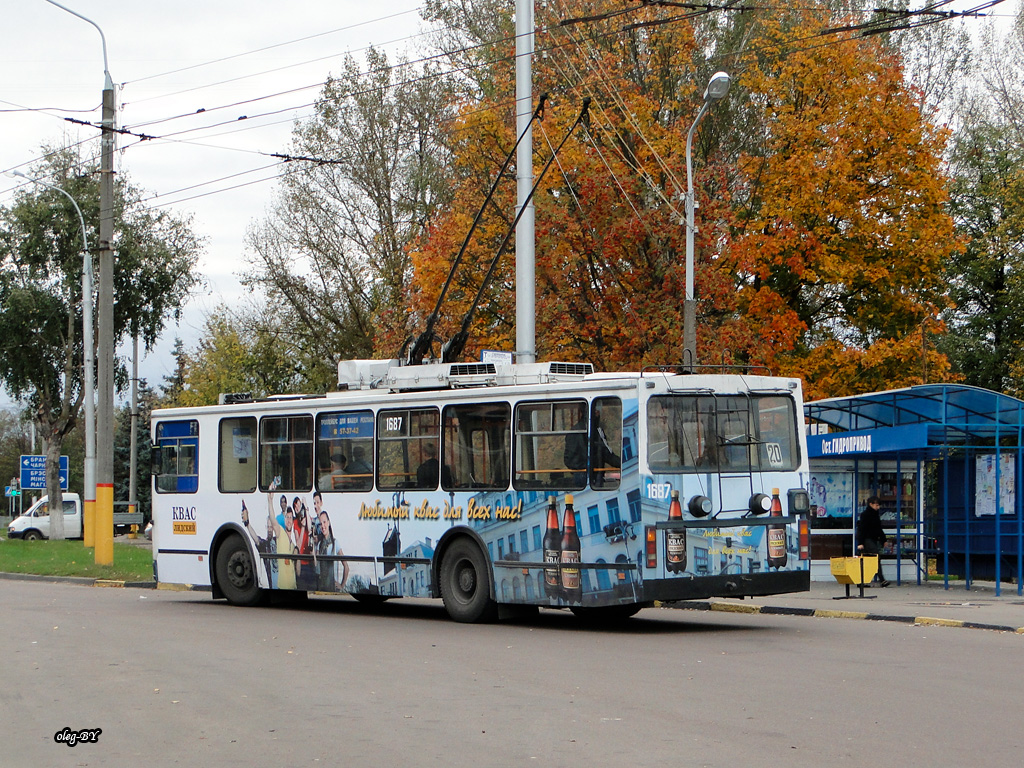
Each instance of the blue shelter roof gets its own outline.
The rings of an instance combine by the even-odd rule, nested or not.
[[[1024,400],[982,388],[957,384],[928,384],[855,396],[827,399],[804,404],[805,416],[810,420],[828,424],[839,432],[871,430],[916,424],[927,424],[929,444],[934,446],[983,444],[999,438],[1016,438],[1015,444],[1019,445],[1024,423]]]

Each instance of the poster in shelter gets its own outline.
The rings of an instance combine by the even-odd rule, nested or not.
[[[997,464],[995,453],[977,456],[976,464],[975,516],[996,515],[996,498],[997,470],[998,466],[999,508],[1001,514],[1009,515],[1015,513],[1015,456],[1011,454],[1001,455]]]
[[[809,492],[812,516],[821,518],[830,517],[835,518],[852,517],[854,502],[854,478],[853,473],[846,471],[825,471],[812,473],[809,488]]]

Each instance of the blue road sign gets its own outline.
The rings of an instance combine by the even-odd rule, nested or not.
[[[20,455],[20,484],[22,489],[45,489],[46,485],[45,471],[46,467],[46,455]],[[59,470],[61,490],[68,490],[69,461],[67,456],[61,456]]]

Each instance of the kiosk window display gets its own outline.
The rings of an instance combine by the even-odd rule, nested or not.
[[[864,508],[867,498],[873,495],[881,499],[881,517],[888,539],[882,558],[896,558],[898,540],[902,549],[913,550],[918,516],[918,483],[916,470],[896,470],[895,464],[869,462],[849,460],[825,464],[819,462],[810,474],[809,489],[811,512],[811,560],[827,563],[831,557],[854,556],[854,534],[856,517]],[[873,468],[865,472],[864,464]]]

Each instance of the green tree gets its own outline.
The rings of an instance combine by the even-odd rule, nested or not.
[[[6,486],[20,479],[20,456],[32,453],[28,422],[16,409],[12,408],[0,410],[0,480]],[[16,498],[13,506],[15,511],[21,509]],[[7,501],[1,513],[7,514]]]
[[[144,522],[151,519],[151,505],[150,458],[151,452],[150,415],[157,401],[157,394],[143,379],[138,385],[138,416],[136,430],[137,454],[136,479],[137,510],[143,514]],[[130,501],[131,455],[131,403],[126,403],[117,409],[115,414],[114,465],[115,498]]]
[[[990,28],[985,37],[975,81],[981,84],[972,100],[962,110],[950,157],[952,182],[950,208],[966,246],[952,263],[951,296],[957,306],[945,315],[949,333],[939,342],[966,383],[999,391],[1024,392],[1024,258],[1024,125],[1020,122],[1024,108],[1024,26],[1020,22],[1003,38]]]
[[[41,436],[49,465],[57,461],[63,441],[77,425],[83,401],[82,376],[84,346],[82,336],[82,232],[78,217],[68,198],[50,188],[30,186],[18,193],[12,206],[0,211],[0,340],[0,378],[11,396],[26,399]],[[116,185],[113,246],[116,262],[114,293],[114,336],[117,343],[135,331],[150,349],[168,318],[178,311],[197,281],[194,269],[201,246],[187,220],[143,206],[141,193],[120,176]],[[67,191],[78,203],[84,216],[91,248],[97,243],[99,183],[97,171],[75,149],[46,150],[45,158],[29,174]],[[62,538],[62,519],[55,515],[54,537]],[[122,364],[120,379],[126,380]]]
[[[221,393],[246,392],[256,397],[295,391],[310,383],[303,376],[312,369],[297,363],[288,345],[282,343],[282,332],[272,319],[257,311],[233,311],[222,305],[206,317],[201,337],[194,350],[190,351],[180,346],[175,348],[176,375],[166,388],[162,404],[168,406],[192,406],[216,404]],[[336,368],[331,381],[337,381]]]

